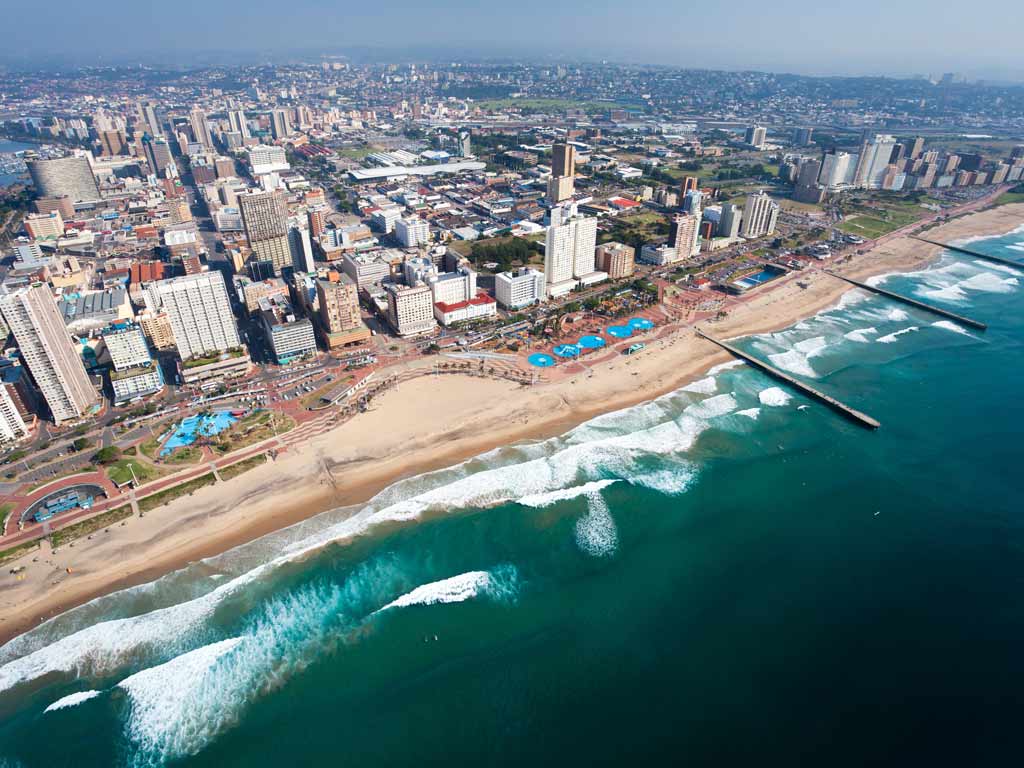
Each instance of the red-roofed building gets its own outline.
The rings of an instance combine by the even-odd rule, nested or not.
[[[495,299],[481,291],[475,298],[452,304],[441,302],[434,303],[434,315],[438,322],[445,327],[464,321],[495,317],[497,312],[497,305]]]

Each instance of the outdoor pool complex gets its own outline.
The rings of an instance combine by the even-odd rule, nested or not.
[[[765,269],[757,273],[734,281],[734,284],[747,288],[751,288],[764,283],[779,276],[778,273]]]
[[[549,355],[541,353],[534,353],[529,356],[528,360],[530,364],[539,367],[549,367],[553,366],[555,362],[553,358]]]
[[[199,436],[210,436],[218,434],[233,425],[238,420],[227,411],[220,411],[211,414],[191,416],[183,420],[175,429],[164,445],[160,453],[161,457],[168,455],[178,448],[192,445]]]

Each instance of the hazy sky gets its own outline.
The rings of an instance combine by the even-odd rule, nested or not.
[[[47,25],[41,26],[40,5],[26,0],[0,0],[0,17],[11,34],[5,37],[5,58],[29,61],[47,53],[96,58],[96,62],[144,55],[219,51],[274,52],[362,46],[393,50],[397,59],[404,49],[534,55],[564,53],[567,58],[603,59],[715,68],[744,68],[817,74],[908,74],[953,71],[978,76],[1024,78],[1024,0],[986,0],[976,3],[948,0],[862,0],[840,3],[829,0],[713,0],[704,3],[648,0],[521,0],[497,3],[480,0],[335,0],[181,0],[135,3],[111,0],[44,0]]]

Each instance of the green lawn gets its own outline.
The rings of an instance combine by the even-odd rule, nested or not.
[[[211,472],[189,481],[156,493],[139,500],[138,504],[141,512],[147,512],[182,496],[188,495],[201,488],[215,483],[216,479]]]
[[[131,458],[123,458],[107,467],[107,474],[111,481],[120,486],[132,481],[133,477],[141,484],[160,477],[163,473],[150,465]]]
[[[217,471],[223,481],[225,481],[242,474],[250,470],[266,463],[266,454],[260,454],[258,455],[241,461],[224,468]]]

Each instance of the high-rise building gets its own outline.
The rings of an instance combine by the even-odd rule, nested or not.
[[[563,202],[571,198],[574,192],[575,162],[575,147],[567,143],[555,143],[552,149],[552,166],[551,177],[548,182],[546,196],[549,203],[554,204]]]
[[[416,247],[428,244],[430,240],[430,232],[428,222],[418,217],[399,218],[394,225],[395,235],[403,247]]]
[[[744,209],[742,225],[740,234],[746,238],[756,238],[774,233],[779,213],[779,205],[766,194],[759,192],[748,195]]]
[[[684,199],[688,192],[699,190],[699,179],[695,176],[685,176],[681,181],[679,199]]]
[[[592,217],[573,216],[563,221],[557,216],[557,222],[548,227],[546,235],[545,264],[545,273],[548,295],[554,297],[568,293],[582,280],[592,281],[591,276],[595,274],[595,259],[597,224],[597,219]]]
[[[411,286],[390,283],[386,287],[388,306],[388,321],[399,336],[415,335],[432,331],[436,326],[433,308],[433,295],[430,287],[423,283]]]
[[[329,349],[366,340],[371,336],[368,328],[362,322],[359,308],[358,289],[355,283],[348,275],[335,273],[330,279],[320,279],[316,281],[319,327],[324,344]]]
[[[793,139],[793,144],[796,146],[806,146],[811,145],[813,133],[813,128],[798,128],[794,130]]]
[[[156,307],[167,314],[180,358],[184,361],[214,353],[220,353],[241,347],[236,325],[222,274],[216,270],[158,281],[151,284],[148,289]]]
[[[236,110],[229,110],[227,114],[230,128],[231,131],[239,134],[244,138],[250,138],[250,133],[247,119],[243,110],[238,109]]]
[[[633,274],[635,263],[635,249],[627,245],[617,242],[609,242],[597,246],[595,254],[596,266],[598,270],[606,272],[611,279],[619,279],[627,277]]]
[[[555,143],[552,148],[552,176],[571,177],[575,175],[575,171],[576,151],[573,145],[566,143]]]
[[[794,199],[799,202],[817,204],[823,200],[823,190],[818,184],[821,167],[821,162],[813,159],[806,159],[799,165],[794,191]]]
[[[278,108],[271,111],[271,130],[274,139],[284,139],[291,135],[292,131],[287,110]]]
[[[896,141],[894,137],[888,135],[876,134],[863,143],[857,166],[855,181],[855,186],[873,189],[881,188],[892,154]]]
[[[197,106],[190,111],[189,120],[194,140],[207,148],[213,148],[213,142],[209,124],[204,110]]]
[[[701,215],[703,194],[699,189],[693,189],[685,194],[682,204],[682,208],[683,212],[688,213],[695,216],[699,219]]]
[[[527,267],[523,267],[511,271],[499,273],[495,277],[495,293],[498,303],[506,309],[514,310],[535,304],[543,300],[545,296],[545,278],[543,273]]]
[[[0,386],[0,444],[16,441],[26,436],[29,430],[20,411],[6,386]]]
[[[102,199],[91,166],[89,158],[85,153],[77,153],[60,158],[48,159],[31,158],[25,161],[38,196],[50,198],[66,196],[74,202],[94,202]]]
[[[745,139],[745,143],[752,148],[759,150],[763,150],[766,145],[766,128],[759,125],[753,125],[746,128]]]
[[[280,274],[281,269],[292,266],[292,257],[288,235],[288,212],[286,198],[282,192],[276,191],[253,193],[239,197],[240,210],[246,235],[252,251],[250,261],[256,263],[261,271],[258,276],[263,277],[262,271],[267,269],[275,275]]]
[[[472,155],[471,140],[471,135],[468,131],[464,131],[459,134],[458,140],[459,144],[459,155],[463,157],[469,157]]]
[[[291,265],[295,271],[310,273],[315,272],[314,255],[309,230],[299,227],[289,227],[288,234],[289,246],[291,254]]]
[[[110,380],[115,404],[120,404],[157,393],[163,389],[164,383],[159,367],[152,360],[142,328],[133,325],[107,329],[103,334],[103,341],[110,358],[113,369],[110,373]]]
[[[152,137],[147,134],[142,139],[143,150],[148,164],[152,173],[163,178],[176,175],[176,169],[169,145],[164,137]],[[175,168],[174,172],[167,174],[167,168]]]
[[[855,153],[839,152],[830,152],[823,155],[818,183],[829,192],[833,192],[849,188],[854,186],[859,160],[859,155]]]
[[[911,142],[905,142],[905,146],[907,147],[907,156],[911,159],[917,159],[922,155],[924,146],[924,137],[917,137]]]
[[[700,248],[699,241],[699,234],[700,216],[686,213],[673,215],[667,245],[676,250],[678,259],[686,259],[699,255]]]
[[[742,219],[742,212],[735,204],[728,202],[722,204],[717,232],[717,236],[733,239],[738,238]]]
[[[30,237],[36,240],[56,239],[64,236],[64,225],[63,216],[55,210],[48,214],[30,214],[25,217],[23,224]]]
[[[0,298],[0,309],[18,345],[21,356],[46,402],[56,424],[82,417],[95,403],[97,395],[74,345],[48,286],[37,283],[19,289]]]

